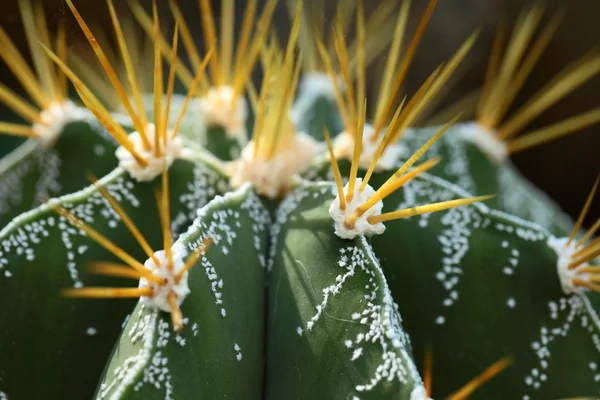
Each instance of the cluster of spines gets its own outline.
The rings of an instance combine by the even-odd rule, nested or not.
[[[254,134],[252,140],[252,152],[255,159],[269,160],[273,158],[281,147],[286,147],[295,131],[289,117],[289,110],[294,99],[300,74],[301,61],[303,54],[295,57],[294,50],[300,27],[300,18],[296,18],[293,22],[285,51],[281,51],[276,40],[272,40],[271,44],[263,54],[263,64],[265,68],[264,77],[259,96],[252,95],[256,117],[253,130]],[[301,10],[303,1],[300,1],[297,11]]]
[[[344,222],[345,228],[350,230],[354,229],[357,220],[376,204],[384,199],[420,174],[434,167],[440,160],[436,158],[427,161],[410,170],[421,157],[441,136],[455,121],[451,121],[443,127],[416,152],[366,201],[358,207],[350,211]],[[368,185],[378,159],[374,157],[358,189],[356,185],[364,124],[364,116],[366,108],[366,101],[364,101],[362,117],[358,122],[355,132],[355,149],[352,160],[348,183],[345,192],[339,167],[334,152],[329,133],[325,129],[325,138],[328,146],[337,189],[339,202],[341,211],[344,212],[348,203],[352,201],[353,197],[358,193],[364,192]],[[368,222],[373,225],[388,221],[444,210],[490,199],[493,195],[452,200],[404,209],[368,217]]]
[[[586,127],[600,122],[600,107],[539,129],[514,137],[538,116],[577,88],[584,84],[600,72],[600,55],[588,55],[568,67],[542,88],[507,120],[503,122],[517,95],[530,75],[559,26],[562,19],[562,14],[555,14],[530,47],[528,47],[539,24],[543,11],[541,5],[536,5],[521,14],[506,48],[505,57],[501,58],[506,36],[506,26],[500,23],[489,61],[485,80],[477,110],[477,122],[486,129],[493,132],[497,140],[506,143],[508,153],[516,153],[577,131]]]
[[[573,279],[573,285],[600,292],[600,265],[592,265],[588,264],[600,256],[600,237],[589,241],[600,228],[600,217],[594,223],[577,241],[576,237],[588,212],[600,182],[600,175],[596,181],[591,190],[575,225],[566,243],[567,247],[571,246],[576,250],[571,256],[571,261],[566,268],[576,271],[579,276]]]
[[[67,63],[76,75],[81,78],[103,103],[109,109],[116,112],[121,111],[123,107],[119,97],[115,96],[114,89],[104,70],[99,62],[94,62],[96,55],[90,47],[87,39],[76,37],[72,42],[72,49],[67,56]],[[154,43],[151,37],[146,37],[145,32],[139,29],[137,21],[128,14],[122,13],[118,16],[124,39],[136,77],[137,87],[141,94],[151,93],[154,85],[154,69],[146,67],[154,64]],[[122,59],[118,44],[114,47],[112,38],[92,20],[88,23],[109,62],[115,69],[120,79],[126,81],[130,72],[120,60]],[[132,99],[134,94],[128,84],[127,87],[128,94]],[[121,40],[117,38],[117,42]]]
[[[310,8],[306,7],[301,10],[301,23],[298,44],[298,49],[304,53],[302,68],[304,74],[319,73],[327,73],[327,67],[319,57],[318,48],[319,42],[323,42],[323,46],[331,59],[335,58],[336,52],[335,35],[328,36],[328,31],[324,28],[325,22],[324,17],[327,11],[324,2],[311,2]],[[398,5],[397,0],[384,0],[366,20],[365,31],[370,33],[365,43],[364,64],[368,65],[378,56],[389,43],[393,33],[393,14]],[[333,19],[337,27],[340,27],[342,32],[346,33],[351,27],[353,18],[359,18],[357,0],[348,0],[338,4]],[[288,10],[293,21],[296,17],[298,0],[288,0]],[[355,77],[358,59],[354,57],[349,59],[349,75]],[[349,53],[354,55],[359,45],[358,40],[348,43]],[[359,7],[362,11],[362,2]],[[335,68],[340,67],[336,63]]]
[[[33,61],[34,71],[28,64],[4,29],[0,28],[0,56],[4,61],[33,102],[29,102],[3,84],[0,84],[0,101],[30,124],[29,125],[4,122],[0,122],[0,133],[28,137],[36,137],[40,134],[33,129],[32,124],[46,125],[49,123],[41,118],[42,111],[50,109],[51,105],[62,105],[68,98],[66,78],[60,70],[53,68],[49,60],[44,54],[39,43],[52,48],[60,57],[65,58],[67,53],[66,34],[66,28],[63,20],[58,25],[58,30],[55,41],[51,44],[42,2],[35,2],[33,7],[30,0],[18,0],[27,40]]]
[[[278,0],[268,0],[265,5],[259,17],[257,14],[258,0],[251,0],[247,2],[243,17],[239,39],[234,50],[234,0],[224,0],[222,4],[220,46],[214,53],[209,62],[208,73],[201,76],[199,90],[194,92],[198,95],[205,95],[210,88],[230,87],[234,93],[232,104],[244,92],[268,35],[271,21]],[[194,70],[200,70],[202,63],[199,49],[194,42],[189,26],[175,0],[169,0],[169,6],[173,15],[180,27],[183,45]],[[213,11],[209,0],[199,0],[200,13],[205,49],[212,48],[217,40],[217,30]],[[137,0],[128,0],[129,5],[136,19],[149,36],[154,37],[152,20]],[[190,88],[194,80],[193,75],[183,63],[179,62],[176,69],[177,76],[183,84]],[[164,58],[169,61],[172,50],[168,42],[161,35],[158,40]]]
[[[113,86],[115,91],[132,120],[133,124],[143,143],[143,150],[152,150],[155,157],[160,158],[169,142],[175,138],[190,100],[212,54],[212,50],[207,53],[190,87],[186,100],[172,129],[169,129],[169,115],[174,86],[174,78],[177,62],[178,27],[174,31],[172,51],[170,57],[170,69],[167,86],[167,98],[164,112],[162,107],[163,91],[163,81],[162,62],[160,54],[160,27],[155,5],[153,22],[155,43],[154,84],[154,143],[149,140],[148,130],[150,125],[142,103],[142,97],[138,87],[136,75],[117,15],[112,0],[107,1],[120,51],[127,73],[127,79],[133,95],[134,105],[131,101],[123,84],[90,29],[73,4],[71,0],[65,0],[75,17]],[[127,150],[141,167],[146,167],[148,162],[135,147],[126,131],[114,119],[109,112],[87,86],[73,72],[59,56],[46,47],[44,47],[49,57],[60,67],[73,83],[82,101],[104,126],[121,146]]]
[[[384,72],[375,112],[372,131],[368,139],[372,143],[380,142],[378,152],[382,154],[386,146],[399,140],[406,129],[416,121],[447,82],[465,57],[473,45],[478,34],[477,32],[470,36],[446,65],[440,65],[426,80],[408,102],[406,96],[395,109],[403,83],[429,21],[437,4],[437,0],[430,0],[428,5],[412,38],[402,56],[400,52],[405,34],[410,5],[410,1],[404,1],[401,6]],[[359,113],[359,105],[365,95],[366,69],[365,55],[367,38],[362,1],[357,16],[356,74],[357,78],[356,91],[353,83],[347,46],[344,36],[342,23],[338,20],[333,30],[333,37],[340,71],[335,71],[333,60],[322,41],[317,39],[317,47],[326,70],[333,84],[336,100],[344,126],[345,132],[352,135],[357,124]],[[339,82],[341,76],[343,89]]]
[[[101,262],[90,263],[90,272],[101,275],[139,280],[143,278],[156,285],[167,284],[166,280],[157,276],[143,264],[117,245],[63,207],[54,204],[53,208],[75,226],[81,229],[94,241],[126,264],[121,264]],[[212,242],[208,237],[187,259],[184,265],[179,271],[175,272],[174,267],[172,248],[173,242],[170,221],[169,190],[169,179],[166,165],[162,173],[162,188],[160,192],[155,192],[163,236],[163,246],[167,262],[167,269],[173,272],[173,280],[177,284],[190,269],[196,264],[200,257],[206,253]],[[154,294],[151,287],[125,288],[84,287],[78,288],[63,289],[62,294],[69,297],[88,298],[139,298],[143,297],[152,298]],[[110,206],[118,215],[147,256],[158,266],[160,262],[148,242],[133,221],[106,188],[92,178],[95,186],[100,194],[106,199]],[[166,296],[171,310],[171,316],[174,328],[179,331],[183,325],[182,313],[178,305],[175,293],[171,292]]]

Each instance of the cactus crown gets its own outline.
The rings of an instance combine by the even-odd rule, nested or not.
[[[74,105],[68,100],[66,78],[62,72],[53,67],[37,42],[53,49],[64,59],[67,51],[66,40],[66,33],[64,21],[60,23],[55,41],[51,43],[43,9],[37,1],[33,7],[29,0],[20,0],[19,5],[28,45],[34,65],[34,70],[29,66],[6,31],[0,27],[0,44],[3,49],[0,55],[32,101],[28,101],[4,85],[0,84],[0,100],[31,125],[27,125],[4,122],[0,122],[0,133],[29,137],[37,139],[47,148],[52,145],[68,120],[74,117]]]
[[[497,162],[503,161],[508,155],[528,149],[574,132],[600,121],[600,109],[596,108],[589,111],[515,137],[519,133],[538,116],[600,72],[600,59],[597,55],[584,57],[571,65],[542,88],[510,117],[506,117],[518,94],[557,30],[563,17],[562,13],[556,13],[533,42],[534,33],[539,25],[544,9],[538,4],[521,13],[518,24],[507,43],[504,58],[502,54],[506,39],[506,26],[500,23],[489,61],[485,81],[477,110],[477,124],[469,127],[466,131],[468,136],[473,135],[473,139]]]

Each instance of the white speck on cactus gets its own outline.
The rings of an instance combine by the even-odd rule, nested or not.
[[[322,96],[332,101],[335,101],[335,91],[334,84],[327,73],[319,72],[311,72],[303,75],[300,85],[299,91],[301,96],[302,94],[309,93],[313,94],[314,98]],[[340,83],[341,85],[341,78]]]
[[[424,386],[420,385],[415,387],[414,387],[410,395],[410,400],[433,400],[427,396],[426,390]]]
[[[222,126],[227,136],[233,139],[237,139],[240,143],[244,144],[247,142],[246,121],[248,114],[248,106],[243,96],[235,96],[234,89],[230,86],[223,86],[216,88],[210,88],[207,94],[203,97],[199,99],[199,104],[206,126]]]
[[[577,293],[572,295],[559,298],[557,301],[552,301],[548,302],[548,306],[550,313],[550,317],[544,325],[540,326],[540,335],[538,339],[532,342],[530,346],[538,361],[537,366],[533,367],[525,378],[525,382],[529,390],[538,391],[547,380],[547,377],[544,372],[550,367],[550,363],[552,359],[551,346],[559,346],[563,339],[567,337],[572,327],[580,327],[586,329],[590,334],[590,338],[594,343],[597,351],[600,352],[600,338],[597,333],[600,323],[590,303],[585,294]],[[597,359],[599,353],[589,354],[592,360]],[[525,397],[531,398],[527,394]]]
[[[489,160],[497,165],[503,164],[509,156],[508,149],[505,143],[498,139],[495,132],[483,126],[477,122],[471,122],[460,125],[459,134],[463,140],[471,142],[477,146],[488,158]]]
[[[297,174],[309,166],[315,155],[322,150],[322,145],[307,134],[300,132],[291,135],[290,143],[281,146],[269,160],[260,154],[254,155],[254,146],[252,141],[243,149],[240,159],[232,164],[231,179],[230,183],[234,187],[238,187],[245,182],[252,182],[258,193],[274,199],[283,192],[287,191],[292,184]]]
[[[187,296],[191,292],[188,285],[188,272],[184,273],[179,281],[175,279],[177,275],[185,265],[186,249],[177,241],[172,248],[173,266],[169,268],[167,259],[164,250],[153,253],[159,262],[158,266],[151,258],[145,262],[144,266],[151,271],[153,275],[164,279],[164,283],[160,283],[149,282],[146,278],[141,278],[139,284],[139,288],[151,288],[153,292],[152,297],[141,297],[141,302],[146,305],[170,313],[172,309],[167,298],[170,293],[174,293],[178,306],[182,306],[181,305]]]
[[[236,353],[236,359],[239,363],[243,358],[241,348],[238,343],[235,343],[234,346],[234,350]]]
[[[118,366],[113,370],[114,378],[109,382],[102,383],[98,392],[97,399],[101,400],[105,399],[114,400],[118,400],[122,398],[124,392],[134,384],[140,373],[143,370],[146,379],[146,367],[152,356],[152,352],[156,338],[158,313],[155,311],[151,313],[144,313],[144,307],[141,307],[137,316],[131,318],[137,318],[133,324],[127,329],[125,333],[133,345],[140,341],[142,345],[136,353],[124,360],[123,364]],[[169,331],[167,323],[167,331]]]
[[[92,327],[88,327],[86,330],[86,334],[89,336],[94,336],[98,333],[97,332],[96,328]]]
[[[362,140],[361,153],[359,160],[359,166],[366,170],[375,156],[380,144],[383,139],[384,135],[380,134],[374,142],[371,139],[373,131],[373,127],[369,124],[365,124]],[[385,149],[383,153],[379,158],[376,164],[375,171],[388,171],[396,168],[399,159],[407,154],[408,151],[405,146],[400,143],[390,143]],[[336,158],[341,159],[347,159],[351,160],[353,155],[355,145],[354,134],[347,132],[343,132],[335,137],[333,145]]]
[[[584,291],[589,289],[576,284],[574,280],[590,281],[590,275],[586,273],[580,273],[581,269],[589,267],[589,263],[583,263],[576,268],[570,269],[569,265],[573,260],[572,256],[580,249],[576,245],[576,240],[568,244],[569,238],[562,238],[550,237],[547,242],[548,246],[555,251],[558,257],[557,264],[557,271],[561,286],[565,294],[571,294]]]
[[[117,149],[115,154],[119,161],[119,166],[128,171],[132,177],[138,181],[149,181],[153,179],[161,173],[163,169],[163,164],[166,158],[167,168],[171,165],[175,159],[181,157],[184,152],[182,139],[177,136],[171,139],[168,139],[161,149],[161,154],[157,157],[155,153],[155,126],[151,123],[147,125],[145,133],[150,143],[150,149],[145,149],[140,133],[135,131],[129,135],[129,140],[136,151],[148,163],[145,167],[140,165],[129,151],[121,146]],[[166,136],[170,138],[171,132],[169,131]]]
[[[58,137],[63,131],[65,125],[71,121],[79,119],[84,115],[83,110],[69,100],[51,103],[49,107],[41,111],[40,116],[41,122],[37,122],[33,124],[32,128],[43,147],[47,149],[53,145]]]
[[[355,349],[352,355],[351,360],[354,361],[361,357],[363,353],[363,348],[361,347],[356,349]]]
[[[358,274],[367,274],[372,284],[364,308],[351,314],[353,320],[360,318],[360,326],[366,327],[352,339],[344,338],[340,343],[346,351],[353,349],[349,357],[352,362],[363,356],[364,347],[376,344],[380,346],[383,353],[381,363],[376,369],[374,376],[366,379],[367,383],[355,385],[355,389],[359,392],[367,392],[372,390],[383,380],[391,381],[395,379],[406,384],[409,378],[418,380],[418,373],[413,364],[404,362],[410,358],[406,350],[408,339],[400,327],[400,317],[386,282],[379,280],[383,273],[364,237],[361,237],[361,246],[341,248],[338,262],[334,265],[344,271],[339,273],[333,283],[322,291],[323,297],[322,302],[316,305],[316,314],[307,321],[305,331],[300,326],[296,330],[298,334],[310,335],[312,331],[318,329],[318,322],[330,304],[342,291],[343,285]],[[376,303],[371,300],[376,298],[382,301]]]
[[[512,309],[516,307],[516,302],[514,298],[510,297],[511,298],[508,298],[506,303],[508,307]]]
[[[23,214],[2,229],[0,236],[7,238],[0,244],[3,252],[19,255],[21,261],[32,262],[36,261],[38,247],[43,246],[47,238],[54,233],[59,234],[66,254],[65,266],[68,274],[72,279],[74,287],[83,287],[85,283],[81,280],[77,265],[79,257],[85,254],[83,251],[90,243],[84,232],[68,223],[64,218],[48,212],[49,205],[42,205],[41,207]],[[99,226],[109,225],[120,218],[106,201],[92,186],[81,191],[52,201],[53,204],[61,204],[77,217],[87,223]],[[133,207],[138,207],[140,203],[131,191],[132,183],[122,178],[123,171],[117,170],[103,179],[107,190],[122,204],[126,201]],[[0,268],[5,267],[8,262],[5,258],[0,257]]]
[[[330,206],[329,213],[334,221],[335,234],[343,239],[352,239],[360,235],[371,236],[375,234],[382,234],[385,230],[385,226],[381,223],[371,224],[367,219],[372,216],[380,215],[383,207],[383,202],[380,200],[363,214],[358,217],[352,227],[346,223],[359,207],[375,194],[375,190],[369,185],[366,186],[364,191],[360,192],[359,188],[362,182],[362,178],[357,178],[354,192],[351,201],[347,202],[345,209],[341,210],[340,200],[337,196]],[[344,188],[344,193],[348,193],[348,183]]]

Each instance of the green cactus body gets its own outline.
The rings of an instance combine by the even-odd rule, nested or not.
[[[238,140],[229,138],[226,133],[224,128],[215,126],[207,128],[206,137],[203,143],[203,147],[220,159],[226,161],[230,161],[238,158],[241,150],[241,146]]]
[[[263,388],[264,327],[263,314],[266,259],[270,217],[262,202],[248,185],[236,191],[214,199],[198,211],[198,217],[174,245],[173,249],[194,252],[205,237],[212,239],[213,244],[190,271],[189,286],[191,293],[182,306],[185,327],[179,332],[173,332],[168,314],[147,306],[140,301],[134,310],[114,350],[96,395],[96,399],[161,399],[168,395],[178,398],[217,397],[260,399]]]
[[[0,196],[0,225],[4,226],[15,217],[39,205],[41,201],[51,197],[71,193],[85,187],[89,182],[86,173],[103,177],[113,169],[116,161],[114,154],[117,146],[113,139],[91,114],[84,113],[85,117],[78,121],[67,123],[55,144],[50,148],[46,149],[35,139],[28,140],[3,159],[0,165],[0,185],[6,190]],[[88,170],[82,172],[80,166],[89,164]]]
[[[90,239],[78,229],[71,226],[46,204],[12,221],[0,234],[2,246],[2,273],[0,277],[0,303],[6,306],[0,324],[4,333],[1,346],[6,349],[0,367],[8,391],[26,397],[61,395],[65,391],[85,397],[89,387],[93,386],[118,333],[121,323],[133,305],[127,301],[104,304],[97,300],[73,300],[56,296],[62,288],[109,285],[115,281],[87,273],[88,262],[116,261],[115,256]],[[171,168],[172,227],[175,232],[182,232],[195,217],[196,211],[216,195],[227,189],[227,184],[213,169],[185,161],[176,161]],[[100,193],[92,186],[78,193],[59,198],[57,203],[64,207],[122,248],[141,258],[143,251]],[[161,243],[160,226],[156,218],[148,218],[148,211],[153,209],[153,185],[149,183],[137,183],[124,170],[118,169],[100,181],[131,217],[151,245],[157,247]],[[44,354],[44,362],[14,364],[14,360],[27,355]],[[38,385],[23,385],[20,379],[30,373],[37,377]],[[51,366],[59,364],[67,365],[72,371]],[[45,336],[56,338],[40,342],[37,338]],[[85,372],[79,371],[84,361],[86,366]],[[77,374],[80,379],[72,380],[72,374]],[[9,306],[19,302],[19,307]]]
[[[5,157],[5,156],[16,148],[23,143],[23,139],[15,137],[6,136],[2,136],[0,139],[0,155],[1,157]]]
[[[559,254],[552,248],[571,232],[567,232],[557,237],[543,227],[498,210],[478,204],[401,220],[389,225],[383,235],[373,235],[370,241],[381,265],[412,342],[416,364],[421,366],[427,349],[444,354],[435,363],[435,368],[451,372],[434,380],[434,393],[447,393],[456,388],[457,382],[465,382],[503,355],[512,354],[516,360],[508,371],[477,393],[484,398],[551,397],[589,394],[598,390],[595,368],[600,359],[596,344],[599,330],[597,311],[600,299],[597,293],[581,289],[573,292],[564,292],[558,270]],[[386,199],[383,212],[391,212],[433,202],[468,197],[468,192],[459,186],[438,177],[435,171],[438,166],[414,179]],[[304,175],[312,180],[334,180],[334,174],[329,163],[325,162]],[[373,173],[371,180],[373,187],[382,186],[392,174],[392,170]],[[338,164],[343,176],[347,177],[350,171],[349,161],[343,161]],[[576,368],[571,362],[568,373],[563,368],[570,358],[580,360]],[[420,138],[416,149],[425,144],[416,128],[410,134]],[[431,153],[439,156],[440,139],[433,147]],[[422,136],[433,136],[429,128]],[[550,376],[562,376],[554,381]]]
[[[373,251],[364,236],[351,241],[342,240],[333,234],[328,209],[335,196],[335,185],[322,183],[301,185],[291,191],[279,208],[273,228],[270,268],[267,368],[267,398],[274,399],[289,397],[300,399],[314,398],[317,392],[321,398],[410,398],[412,392],[423,386],[411,356],[410,342],[402,327],[400,315],[390,293],[386,279]]]
[[[597,391],[596,373],[593,368],[600,360],[596,344],[599,326],[596,311],[600,298],[593,292],[564,293],[557,272],[558,256],[548,244],[555,238],[542,228],[480,205],[474,205],[443,212],[405,219],[389,225],[384,235],[373,237],[372,244],[379,257],[407,328],[411,335],[416,360],[423,360],[425,349],[430,346],[436,359],[434,366],[445,373],[434,380],[434,393],[448,393],[456,384],[467,380],[504,354],[513,354],[516,362],[505,372],[477,394],[485,398],[544,398],[590,394]],[[390,206],[404,208],[442,198],[463,197],[463,193],[447,183],[426,175],[409,183],[398,197],[390,200]],[[421,241],[424,230],[427,239]],[[418,308],[407,305],[420,304]]]
[[[568,235],[572,227],[573,221],[562,211],[558,205],[520,174],[508,159],[498,164],[493,161],[469,138],[465,138],[464,130],[469,128],[472,123],[454,125],[431,149],[429,155],[441,157],[441,161],[431,172],[431,173],[457,185],[472,193],[496,193],[497,197],[489,204],[494,208],[505,211],[511,214],[539,224],[557,235]],[[406,153],[411,154],[430,138],[439,129],[433,128],[411,129],[405,135],[401,143],[406,147]]]
[[[317,140],[321,140],[324,126],[332,133],[337,134],[343,132],[343,126],[336,105],[333,92],[332,84],[327,74],[321,73],[311,73],[303,77],[300,87],[298,96],[291,111],[293,120],[297,130],[307,133]]]

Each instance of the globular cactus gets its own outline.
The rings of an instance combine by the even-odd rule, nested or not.
[[[437,1],[431,0],[412,38],[405,32],[411,1],[386,1],[368,17],[362,1],[352,1],[336,11],[331,37],[317,18],[314,33],[302,1],[288,3],[293,20],[284,49],[269,29],[277,1],[246,3],[239,41],[234,44],[234,0],[223,0],[221,26],[217,30],[209,0],[200,0],[204,49],[195,46],[190,24],[174,0],[167,2],[176,23],[172,36],[164,38],[155,3],[151,15],[134,0],[128,5],[153,46],[152,66],[134,58],[140,55],[111,0],[107,0],[119,55],[111,56],[70,0],[65,0],[110,82],[110,87],[93,78],[78,55],[67,56],[65,27],[60,24],[55,41],[49,39],[41,3],[19,0],[34,65],[32,70],[4,30],[0,30],[0,55],[31,98],[32,104],[0,85],[0,99],[26,120],[26,124],[0,123],[1,132],[28,137],[23,144],[0,161],[0,399],[56,398],[159,399],[229,398],[234,399],[360,399],[499,398],[543,399],[599,395],[600,273],[600,243],[594,237],[600,221],[584,232],[581,225],[598,185],[596,181],[577,223],[557,214],[557,206],[516,172],[506,155],[597,122],[597,109],[540,131],[505,142],[549,106],[600,71],[598,57],[587,56],[552,83],[504,125],[498,125],[558,25],[555,18],[525,53],[542,13],[536,6],[523,15],[502,61],[502,39],[494,47],[476,122],[458,123],[458,114],[439,127],[414,128],[468,55],[478,35],[470,35],[447,63],[434,70],[413,96],[401,98],[402,85]],[[388,56],[376,101],[367,98],[367,66],[385,50]],[[259,91],[249,78],[260,61],[264,77]],[[81,102],[68,99],[67,77]],[[190,60],[191,68],[178,59],[182,47]],[[186,95],[175,94],[176,80],[188,90]],[[350,26],[357,32],[352,43],[345,38]],[[151,68],[152,86],[140,83]],[[371,123],[367,103],[374,107]]]

